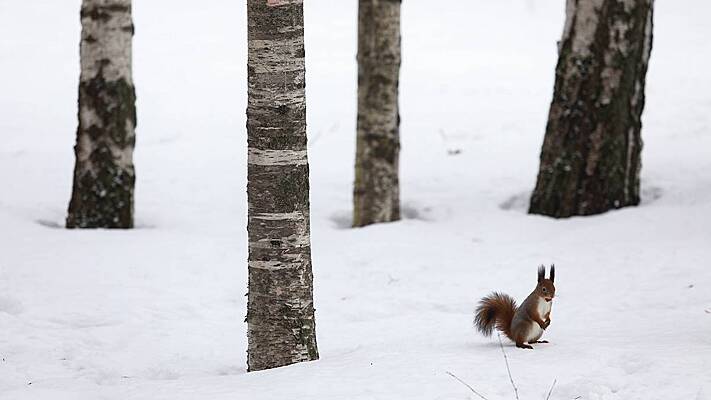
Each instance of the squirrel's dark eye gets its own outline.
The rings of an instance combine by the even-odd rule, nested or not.
[[[542,288],[543,292],[547,292],[547,289],[544,287]]]

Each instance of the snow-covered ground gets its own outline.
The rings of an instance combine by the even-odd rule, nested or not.
[[[361,229],[347,229],[355,142],[355,89],[356,1],[308,0],[306,6],[313,252],[320,361],[256,373],[245,374],[246,210],[246,88],[246,21],[244,1],[135,0],[135,78],[138,94],[136,231],[69,231],[61,229],[70,192],[75,128],[79,37],[78,0],[0,0],[0,399],[218,400],[223,399],[462,399],[477,397],[445,372],[450,371],[492,400],[514,398],[498,341],[476,335],[471,320],[476,300],[492,290],[504,290],[520,300],[533,289],[537,264],[556,262],[558,294],[546,338],[552,343],[526,352],[504,344],[521,399],[543,399],[554,379],[558,380],[551,399],[711,399],[711,71],[709,4],[707,0],[656,1],[655,34],[644,119],[643,205],[594,217],[555,220],[525,214],[525,202],[534,182],[553,81],[557,41],[563,25],[564,1],[530,0],[405,1],[403,5],[402,136],[402,189],[406,221]]]

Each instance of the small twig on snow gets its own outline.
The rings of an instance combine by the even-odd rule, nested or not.
[[[514,390],[516,400],[519,400],[518,390],[516,386],[512,377],[509,365],[507,356],[504,350],[503,344],[501,339],[500,334],[497,333],[498,338],[500,345],[500,347],[502,351],[506,365],[507,370],[510,381]]]
[[[446,373],[464,385],[471,391],[482,399],[484,400],[488,400],[488,399],[479,393],[468,384],[452,373],[448,371],[445,371]]]
[[[557,381],[558,380],[554,379],[553,383],[550,389],[546,398],[546,400],[549,400],[553,390]]]

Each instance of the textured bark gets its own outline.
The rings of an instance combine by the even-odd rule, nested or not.
[[[399,119],[398,98],[399,72],[401,60],[400,13],[401,0],[359,0],[358,57],[358,96],[357,143],[355,173],[353,225],[357,227],[376,223],[400,220],[399,179],[398,175],[399,163]]]
[[[653,0],[568,0],[566,24],[559,46],[559,55],[553,99],[540,159],[540,167],[536,187],[532,195],[529,212],[556,217],[597,214],[611,209],[638,204],[640,187],[641,117],[645,101],[645,80],[652,44],[652,30]]]
[[[79,102],[77,140],[75,147],[76,158],[73,187],[66,223],[67,228],[133,228],[133,205],[135,176],[133,162],[136,123],[135,94],[131,70],[133,29],[130,0],[83,0],[81,11],[82,31],[80,49],[81,70],[79,88]]]
[[[253,371],[282,366],[298,362],[318,359],[313,302],[313,283],[310,246],[309,192],[309,175],[306,145],[305,61],[302,0],[248,0],[248,98],[247,119],[248,141],[248,189],[249,282],[247,319],[248,327],[248,370]]]

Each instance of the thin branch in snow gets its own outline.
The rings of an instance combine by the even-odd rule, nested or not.
[[[549,400],[553,390],[557,381],[558,380],[554,379],[553,383],[550,389],[546,398],[546,400]]]
[[[468,384],[452,373],[448,371],[445,371],[446,373],[464,385],[471,391],[482,399],[484,400],[488,400],[488,399],[479,393]]]
[[[514,390],[516,400],[519,400],[518,390],[516,386],[512,377],[509,365],[507,356],[504,350],[503,344],[501,339],[500,334],[497,333],[498,338],[500,345],[504,358],[509,378],[511,383]]]

